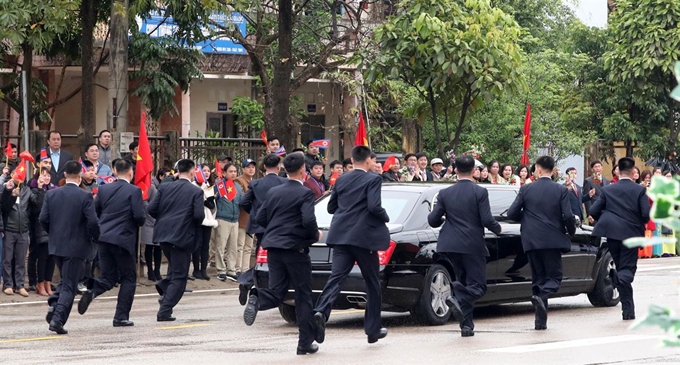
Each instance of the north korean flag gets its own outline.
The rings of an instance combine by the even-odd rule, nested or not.
[[[200,166],[197,166],[195,170],[195,179],[198,185],[203,185],[207,181],[202,169]]]
[[[314,146],[321,149],[326,149],[330,148],[331,141],[329,140],[331,139],[324,139],[322,140],[316,140],[311,143],[311,146]]]

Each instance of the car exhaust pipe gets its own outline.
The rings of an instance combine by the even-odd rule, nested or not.
[[[363,296],[347,296],[347,298],[348,302],[357,304],[361,305],[365,305],[367,301],[365,297]]]

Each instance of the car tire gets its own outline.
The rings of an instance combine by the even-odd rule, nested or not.
[[[601,264],[593,291],[587,294],[589,300],[594,307],[610,307],[618,305],[620,301],[620,296],[618,290],[614,288],[614,287],[610,272],[616,268],[611,254],[607,252],[602,260],[602,264]]]
[[[281,316],[286,322],[291,324],[295,324],[297,323],[296,318],[296,313],[295,306],[286,304],[281,304],[278,308]]]
[[[443,266],[439,264],[435,264],[431,266],[426,275],[420,297],[417,304],[412,308],[410,312],[419,323],[427,325],[443,325],[447,323],[451,316],[450,308],[445,303],[446,298],[451,295],[451,276],[448,270]]]

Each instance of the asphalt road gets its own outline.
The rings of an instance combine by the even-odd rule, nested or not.
[[[127,328],[112,328],[115,299],[97,298],[84,316],[77,315],[76,306],[66,327],[70,333],[65,336],[57,336],[50,332],[44,318],[47,306],[43,303],[0,303],[0,363],[17,364],[210,364],[215,363],[256,364],[513,364],[541,363],[554,364],[680,364],[680,350],[659,348],[662,331],[657,328],[629,329],[631,322],[621,321],[620,306],[612,308],[593,308],[584,296],[551,300],[548,331],[534,331],[532,306],[524,303],[483,308],[476,311],[476,336],[462,339],[455,321],[440,327],[422,327],[415,324],[404,314],[383,313],[384,325],[390,330],[387,338],[369,346],[363,333],[362,311],[355,310],[334,312],[328,325],[326,340],[316,355],[296,356],[297,328],[284,323],[277,311],[260,312],[254,326],[246,327],[242,319],[243,307],[238,305],[235,289],[221,289],[203,293],[186,294],[175,310],[176,322],[156,323],[157,295],[147,294],[136,298],[131,317],[136,326]],[[647,307],[652,303],[678,308],[680,258],[641,260],[638,275],[634,284],[638,318],[643,318]]]

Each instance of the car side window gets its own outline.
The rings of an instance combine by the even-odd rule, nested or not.
[[[491,212],[495,219],[501,221],[505,221],[509,220],[507,217],[507,212],[514,201],[517,195],[518,191],[513,189],[514,190],[495,190],[489,189],[489,200],[490,204]]]

